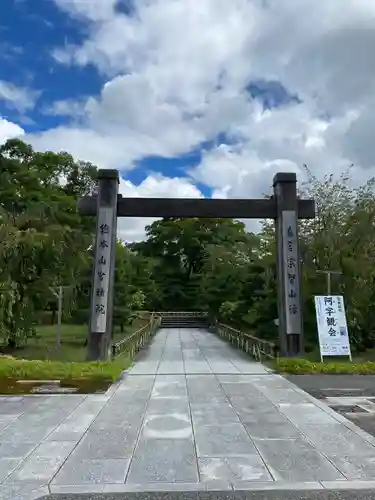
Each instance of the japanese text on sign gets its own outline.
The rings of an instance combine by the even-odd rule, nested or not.
[[[318,330],[319,341],[321,356],[339,356],[341,355],[350,356],[351,354],[343,297],[341,296],[316,296],[315,299],[316,314]]]
[[[297,217],[295,211],[283,211],[282,215],[283,233],[283,256],[284,262],[285,284],[286,318],[286,328],[287,334],[298,333],[300,329],[300,312],[299,289],[299,273],[298,250],[297,227]]]
[[[113,208],[101,207],[98,214],[98,225],[96,247],[95,257],[93,298],[94,304],[92,310],[92,319],[91,317],[92,330],[98,333],[105,333],[106,329],[109,285],[110,263],[112,242],[111,227],[113,220]]]

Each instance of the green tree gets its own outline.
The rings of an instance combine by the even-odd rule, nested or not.
[[[91,166],[75,164],[73,158],[66,153],[36,152],[28,145],[19,140],[12,140],[0,147],[0,218],[1,232],[5,235],[0,244],[0,283],[4,291],[1,300],[6,306],[2,316],[2,324],[1,328],[3,340],[11,346],[16,346],[24,342],[28,335],[33,334],[33,327],[37,319],[37,310],[46,309],[51,302],[51,288],[60,285],[78,286],[83,272],[86,268],[89,257],[88,249],[92,241],[94,224],[82,219],[76,212],[77,196],[82,193],[78,185],[77,190],[73,190],[74,180],[70,174],[82,168],[82,178],[91,178],[91,187],[95,180],[95,169]]]
[[[246,232],[242,223],[228,219],[200,219],[196,218],[188,219],[173,218],[157,221],[146,228],[147,239],[143,242],[133,245],[134,250],[141,255],[155,260],[154,273],[155,282],[160,294],[159,305],[162,310],[192,310],[201,308],[201,298],[199,297],[200,277],[209,246],[234,243],[246,240]]]

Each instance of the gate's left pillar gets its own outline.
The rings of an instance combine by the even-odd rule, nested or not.
[[[112,332],[113,326],[113,313],[115,266],[117,219],[117,205],[119,178],[118,170],[98,170],[97,217],[93,267],[88,345],[87,360],[92,361],[104,361],[109,359],[111,355]]]

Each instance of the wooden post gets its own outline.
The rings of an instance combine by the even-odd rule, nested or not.
[[[111,345],[113,322],[113,301],[117,221],[117,204],[119,177],[117,170],[98,170],[98,176],[97,217],[95,250],[94,255],[92,287],[87,360],[92,361],[104,361],[111,358]]]
[[[317,270],[316,273],[319,274],[326,274],[327,278],[327,295],[330,296],[331,294],[332,285],[331,278],[332,275],[340,275],[344,274],[340,271],[328,270]]]
[[[58,297],[58,322],[56,332],[56,348],[57,352],[60,348],[61,344],[61,336],[62,320],[63,300],[63,286],[59,286]]]
[[[279,313],[279,328],[281,355],[290,357],[303,355],[304,350],[303,325],[300,274],[300,263],[298,233],[298,205],[296,185],[296,173],[278,173],[274,178],[273,184],[277,210],[276,224],[277,254],[278,309]]]

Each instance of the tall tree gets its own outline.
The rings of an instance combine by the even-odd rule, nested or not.
[[[156,282],[161,292],[160,307],[164,309],[179,310],[196,309],[200,307],[199,290],[199,280],[209,246],[234,243],[246,240],[246,232],[243,223],[226,219],[200,219],[196,218],[188,219],[173,218],[157,221],[146,228],[147,240],[132,246],[141,255],[155,259],[156,263],[154,270]]]
[[[68,153],[36,152],[28,145],[19,140],[10,140],[0,148],[0,217],[1,231],[8,236],[2,239],[0,245],[0,281],[3,285],[4,293],[1,300],[6,304],[7,315],[3,316],[2,333],[4,339],[11,345],[22,343],[32,331],[36,318],[35,312],[39,308],[44,308],[46,303],[51,299],[51,288],[60,285],[78,286],[81,278],[82,270],[86,268],[89,255],[88,249],[92,241],[94,224],[80,218],[76,211],[77,197],[83,190],[72,190],[74,182],[70,175],[81,168]],[[95,181],[95,168],[84,164],[81,177],[91,180],[91,187]]]

